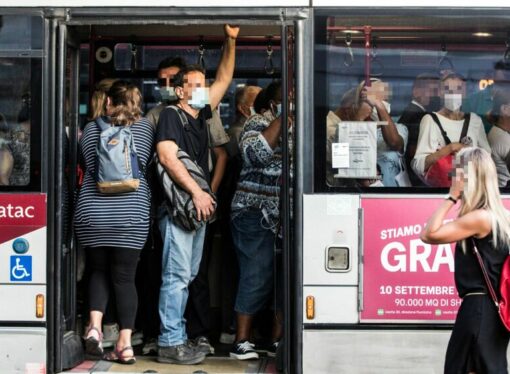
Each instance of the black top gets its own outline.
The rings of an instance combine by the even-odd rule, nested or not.
[[[458,242],[455,252],[455,281],[458,293],[462,299],[467,293],[478,292],[483,292],[489,294],[485,282],[482,271],[475,255],[472,250],[472,243],[468,238],[466,255],[463,253],[462,248]],[[492,234],[480,239],[474,239],[481,256],[494,289],[499,299],[500,298],[499,287],[502,267],[505,260],[508,255],[508,249],[504,248],[500,248],[494,249],[492,241]]]
[[[209,152],[207,123],[206,121],[212,117],[212,113],[210,105],[206,105],[199,113],[198,118],[195,118],[182,109],[188,120],[188,125],[184,126],[178,113],[173,108],[165,108],[161,113],[158,121],[156,137],[156,143],[163,141],[170,140],[174,141],[180,149],[187,153],[202,169],[206,180],[210,182],[210,177],[208,163]]]
[[[427,112],[411,101],[404,110],[398,122],[405,125],[408,129],[408,139],[405,157],[407,169],[411,182],[413,186],[421,186],[423,183],[418,176],[417,177],[410,165],[416,151],[419,134],[420,122]]]

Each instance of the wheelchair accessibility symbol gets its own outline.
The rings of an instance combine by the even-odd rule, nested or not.
[[[32,281],[32,256],[10,256],[10,281],[22,281],[26,282],[28,281]]]

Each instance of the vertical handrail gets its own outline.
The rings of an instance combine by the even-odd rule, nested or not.
[[[365,86],[370,87],[371,85],[370,79],[371,65],[371,26],[364,26],[364,33],[365,41],[364,45],[365,51]]]

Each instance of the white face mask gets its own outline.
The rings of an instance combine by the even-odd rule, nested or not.
[[[164,87],[160,87],[160,90],[159,90],[162,101],[167,102],[174,101],[178,99],[177,95],[176,95],[174,87],[170,87],[166,86]]]
[[[379,118],[377,110],[375,106],[372,109],[372,111],[370,117],[373,121],[379,121]],[[388,114],[390,114],[391,110],[391,104],[385,101],[381,101],[384,106]]]
[[[444,107],[449,110],[455,112],[459,111],[461,107],[462,103],[462,94],[444,94]]]
[[[191,100],[188,101],[188,104],[193,108],[198,110],[203,109],[206,105],[210,103],[209,96],[209,89],[206,87],[197,87],[192,90],[192,96]]]
[[[255,107],[250,107],[250,116],[252,116],[256,114],[257,114],[254,108]]]
[[[373,183],[368,186],[370,187],[384,187],[384,185],[381,180],[378,180]]]

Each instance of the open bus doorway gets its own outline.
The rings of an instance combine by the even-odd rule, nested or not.
[[[61,192],[62,200],[69,201],[71,213],[73,209],[67,192],[74,190],[78,179],[75,173],[80,132],[88,121],[90,97],[97,82],[104,78],[125,79],[136,83],[144,98],[143,110],[145,114],[159,102],[159,88],[157,82],[157,66],[163,58],[181,56],[188,63],[202,63],[207,73],[205,78],[212,79],[219,62],[223,25],[146,25],[142,27],[133,24],[99,25],[61,25],[60,46],[63,52],[60,60],[66,68],[61,70],[62,85],[59,98],[65,103],[60,107],[60,124],[64,130],[61,141],[69,143],[63,150],[63,163],[70,166],[70,173],[60,177],[67,182]],[[282,53],[282,24],[269,22],[263,25],[242,25],[236,48],[236,66],[233,80],[219,107],[219,113],[226,130],[235,120],[235,90],[244,85],[266,86],[275,79],[282,79],[285,71],[292,71],[293,50]],[[55,336],[57,359],[56,369],[68,369],[80,362],[83,353],[78,345],[76,337],[82,336],[84,327],[87,322],[86,291],[87,269],[82,250],[68,235],[61,242],[61,284],[59,288],[61,305],[55,308],[62,311],[58,319],[66,322]],[[224,331],[225,310],[228,305],[225,283],[222,279],[225,270],[222,264],[225,259],[223,252],[228,232],[217,227],[211,237],[208,275],[210,298],[210,333],[209,338],[215,349],[215,355],[207,359],[202,366],[193,367],[193,371],[199,369],[208,372],[261,372],[274,371],[274,361],[264,356],[258,361],[242,362],[227,358],[231,345],[219,343],[221,335]],[[137,276],[139,300],[137,323],[138,332],[142,332],[147,324],[158,316],[150,316],[151,308],[147,303],[147,296],[154,293],[155,284],[150,262],[158,258],[157,247],[161,242],[150,235],[140,261]],[[168,372],[178,372],[174,365],[156,364],[154,356],[142,357],[143,337],[134,349],[138,360],[136,371],[154,369],[161,373]],[[85,370],[124,371],[125,367],[104,362],[89,360],[79,366]],[[259,317],[257,332],[261,341],[267,336],[267,315],[273,312],[269,309]],[[290,97],[285,92],[292,92],[294,81],[284,78],[282,97]],[[62,232],[71,231],[70,219],[62,221]],[[282,59],[287,62],[282,70]],[[229,223],[221,222],[219,226],[224,226]]]

